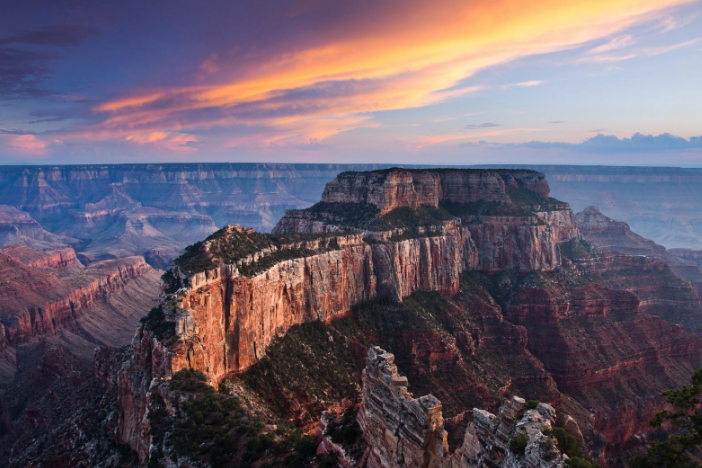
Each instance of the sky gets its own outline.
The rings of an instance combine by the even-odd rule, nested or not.
[[[216,161],[324,163],[471,164],[582,164],[702,166],[702,1],[676,0],[435,0],[236,0],[24,0],[5,4],[0,19],[0,164],[51,164]]]

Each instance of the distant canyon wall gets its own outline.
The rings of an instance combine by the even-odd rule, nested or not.
[[[604,214],[617,220],[627,222],[634,232],[667,248],[683,248],[702,249],[702,169],[695,168],[639,167],[584,166],[523,166],[545,173],[554,197],[568,202],[576,213],[591,205],[598,207]]]

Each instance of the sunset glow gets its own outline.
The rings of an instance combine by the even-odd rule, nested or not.
[[[83,160],[88,147],[110,157],[157,160],[186,150],[192,160],[270,159],[274,151],[293,159],[321,158],[321,146],[326,148],[326,160],[344,161],[355,152],[373,151],[390,160],[410,148],[415,152],[432,146],[452,144],[447,162],[468,151],[458,145],[481,137],[495,144],[518,144],[536,140],[581,143],[583,133],[598,127],[621,138],[637,132],[670,133],[687,138],[700,134],[700,118],[685,113],[701,100],[699,89],[663,88],[654,82],[640,92],[666,94],[688,93],[688,106],[680,110],[682,115],[642,119],[639,111],[629,119],[620,119],[616,128],[607,122],[613,107],[626,114],[630,98],[616,92],[623,75],[667,62],[678,53],[697,60],[685,72],[700,77],[700,69],[699,2],[688,0],[628,0],[567,2],[548,0],[525,2],[479,0],[434,2],[409,1],[357,2],[342,5],[319,0],[283,6],[256,17],[260,5],[249,5],[249,25],[236,15],[236,8],[222,8],[222,18],[232,17],[231,29],[210,28],[195,15],[187,38],[172,36],[191,10],[176,1],[161,33],[134,26],[143,43],[143,56],[150,58],[139,72],[114,43],[120,33],[111,27],[62,52],[71,67],[49,62],[58,69],[30,96],[18,96],[17,89],[5,91],[5,100],[14,103],[0,112],[0,142],[5,162],[23,158],[17,136],[51,160]],[[465,131],[475,118],[455,117],[467,114],[487,115],[501,127],[478,133]],[[584,93],[593,93],[593,100],[605,100],[599,113],[581,100]],[[93,60],[103,60],[108,77],[87,72]],[[565,98],[551,100],[548,88],[568,88]],[[83,48],[85,63],[70,57]],[[40,19],[26,17],[28,30]],[[438,124],[436,113],[446,113],[442,126]],[[126,26],[132,21],[125,15],[117,15]],[[550,115],[540,115],[545,108],[553,109]]]

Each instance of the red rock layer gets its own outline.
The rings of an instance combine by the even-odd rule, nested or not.
[[[682,325],[688,330],[698,334],[702,332],[702,302],[699,297],[702,290],[702,271],[694,261],[694,254],[688,258],[681,257],[648,239],[642,237],[631,231],[628,224],[616,221],[605,216],[595,207],[589,207],[577,215],[579,229],[586,240],[595,246],[608,250],[645,257],[631,257],[612,255],[607,258],[599,257],[595,263],[601,266],[607,264],[607,275],[603,282],[613,287],[633,292],[641,302],[641,309],[653,315],[661,317],[670,322]],[[650,274],[655,274],[658,280],[652,281],[645,277]],[[592,272],[597,273],[598,267]]]
[[[168,374],[187,367],[201,370],[215,382],[227,373],[243,371],[263,356],[268,345],[275,337],[283,334],[293,325],[316,319],[328,320],[351,309],[356,304],[379,297],[399,300],[417,290],[432,290],[451,295],[458,290],[459,275],[466,268],[475,266],[475,249],[466,228],[452,227],[441,235],[394,242],[382,241],[367,243],[358,235],[337,238],[341,249],[293,260],[283,261],[254,277],[241,276],[233,265],[195,275],[191,280],[191,286],[178,300],[176,319],[177,333],[186,340],[174,353]]]
[[[648,422],[661,403],[661,391],[684,383],[694,369],[702,364],[702,340],[671,323],[649,314],[634,293],[609,286],[605,280],[610,270],[621,277],[622,272],[616,273],[619,260],[611,258],[599,265],[596,260],[586,267],[589,273],[577,272],[573,278],[582,277],[578,281],[549,274],[541,278],[533,277],[526,279],[508,298],[505,314],[507,320],[525,327],[528,333],[528,350],[539,359],[558,385],[559,390],[573,399],[564,400],[565,409],[586,426],[589,445],[595,454],[612,461],[633,436],[650,431]],[[661,271],[640,265],[640,272],[644,272],[649,282],[658,283]],[[642,276],[638,275],[633,279],[640,281]],[[621,257],[623,261],[635,257]],[[606,442],[599,441],[600,435]]]
[[[3,327],[3,340],[6,345],[15,346],[38,336],[55,333],[61,327],[72,327],[83,312],[108,295],[122,289],[129,280],[154,272],[141,257],[132,257],[122,260],[100,262],[85,268],[76,261],[74,252],[68,249],[53,253],[36,252],[26,247],[12,247],[0,250],[0,279],[0,317]]]
[[[465,221],[477,246],[479,259],[478,269],[490,273],[494,273],[510,269],[515,269],[521,272],[529,272],[537,270],[552,270],[559,265],[561,260],[558,244],[562,242],[579,236],[573,212],[565,205],[564,209],[537,213],[532,216],[470,216]]]
[[[549,190],[545,178],[542,174],[531,171],[447,170],[417,170],[391,169],[384,171],[342,173],[325,187],[321,201],[333,203],[369,203],[377,206],[383,214],[399,207],[417,208],[423,205],[438,207],[441,201],[464,203],[484,201],[510,202],[509,197],[506,192],[508,185],[516,188],[521,185],[530,190],[548,198]]]
[[[12,245],[1,250],[1,253],[17,259],[29,268],[48,268],[60,272],[72,267],[82,268],[82,267],[73,249],[62,249],[46,251],[35,250],[25,245]]]

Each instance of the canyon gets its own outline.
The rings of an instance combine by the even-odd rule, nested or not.
[[[0,246],[23,244],[39,249],[74,247],[82,263],[141,254],[154,267],[164,269],[184,248],[228,224],[237,224],[265,232],[270,231],[287,209],[307,208],[318,201],[326,185],[342,172],[350,170],[365,171],[387,167],[380,165],[268,164],[142,164],[63,166],[0,166]],[[702,213],[699,188],[701,175],[698,169],[576,166],[523,166],[518,169],[534,169],[546,175],[553,195],[579,211],[590,205],[598,206],[607,216],[629,223],[635,232],[668,248],[702,249],[697,220]],[[481,200],[489,200],[491,187],[480,186]]]
[[[73,386],[92,376],[95,349],[100,346],[119,347],[130,341],[145,306],[158,300],[160,272],[147,264],[142,257],[129,257],[121,259],[100,261],[84,266],[70,247],[57,250],[36,250],[25,245],[17,244],[0,249],[0,366],[0,399],[3,422],[0,435],[6,441],[20,440],[27,431],[35,437],[46,429],[38,420],[51,426],[51,415],[56,407],[41,412],[42,405],[60,395],[68,400],[72,398]],[[3,443],[8,450],[12,445]]]
[[[702,211],[701,194],[702,170],[698,168],[652,167],[572,166],[527,166],[545,174],[555,197],[568,202],[575,211],[582,211],[588,206],[594,205],[611,218],[628,223],[634,232],[669,249],[679,248],[702,249],[700,222]]]
[[[240,224],[268,232],[286,209],[307,207],[317,200],[325,183],[347,167],[337,165],[237,164],[127,164],[121,165],[47,166],[0,166],[0,246],[21,243],[38,249],[74,247],[83,263],[137,255],[142,256],[154,267],[163,269],[188,245],[200,240],[226,224]]]
[[[331,459],[338,466],[562,466],[569,456],[617,467],[654,435],[647,422],[662,404],[661,391],[683,384],[702,363],[702,304],[699,293],[699,261],[694,250],[666,249],[591,207],[575,216],[568,203],[552,198],[545,174],[526,169],[389,169],[361,172],[341,172],[318,193],[318,203],[291,205],[269,234],[230,224],[216,231],[193,229],[200,237],[165,271],[159,304],[141,304],[142,319],[129,347],[97,351],[93,375],[77,386],[91,392],[90,404],[53,420],[56,429],[40,435],[41,417],[14,427],[27,438],[2,456],[14,467],[25,463],[109,459],[114,466],[217,463],[281,464],[300,451],[307,453],[296,467]],[[30,299],[44,290],[56,290],[56,297],[39,297],[42,304],[57,304],[32,313],[32,301],[9,305],[2,344],[7,350],[42,342],[42,353],[31,354],[42,369],[61,363],[50,375],[80,375],[87,360],[76,360],[50,336],[91,336],[96,331],[84,323],[98,301],[88,291],[117,291],[119,282],[135,283],[134,270],[147,277],[151,268],[140,256],[108,261],[79,243],[44,253],[26,246],[8,247],[7,264],[37,276],[37,291],[20,294]],[[115,209],[122,215],[164,208],[133,204],[134,192],[115,184],[90,212]],[[81,293],[61,289],[64,276],[73,285],[108,264],[119,271]],[[58,437],[70,439],[76,452],[68,458],[38,449]],[[35,226],[14,237],[52,243],[51,233]],[[92,342],[113,347],[125,342],[126,328],[107,337],[96,335]],[[313,452],[302,450],[299,429],[318,434]],[[161,265],[182,248],[163,249],[149,263]],[[81,303],[73,317],[60,298],[67,294]],[[33,411],[51,407],[48,393],[33,400]],[[201,225],[196,209],[174,222]],[[70,376],[51,387],[55,395],[65,395]],[[409,380],[398,375],[395,363],[407,373]],[[200,432],[222,430],[201,440]],[[220,417],[217,408],[238,418]],[[19,220],[16,207],[5,210]],[[188,444],[182,434],[200,442]]]
[[[373,337],[383,346],[389,345],[419,375],[452,373],[451,382],[476,392],[470,396],[458,396],[443,376],[429,378],[454,419],[464,412],[466,399],[493,409],[504,393],[544,400],[576,420],[589,454],[601,463],[620,463],[635,440],[648,432],[648,420],[661,403],[660,391],[681,384],[702,361],[702,342],[697,334],[702,308],[697,291],[660,259],[609,252],[582,242],[575,216],[567,204],[550,198],[545,176],[532,171],[426,170],[395,169],[364,173],[343,173],[325,189],[320,203],[305,210],[289,210],[268,238],[241,227],[226,227],[190,249],[174,266],[161,307],[138,330],[130,359],[116,375],[120,408],[117,439],[133,448],[143,462],[149,459],[150,427],[141,423],[150,412],[152,382],[167,381],[185,371],[198,371],[215,387],[231,376],[247,374],[268,358],[267,350],[292,329],[320,319],[333,328],[369,300],[405,301],[422,291],[436,291],[451,301],[442,306],[437,296],[431,304],[449,315],[435,318],[442,324],[419,327],[419,336],[398,339],[364,329],[344,338],[361,343]],[[471,359],[493,369],[481,379],[471,369]],[[470,196],[489,186],[489,201]],[[664,288],[648,288],[638,280],[645,275],[648,284],[665,284]],[[356,216],[358,212],[373,213],[372,217]],[[250,243],[253,253],[240,247]]]

